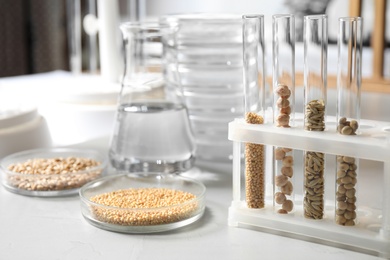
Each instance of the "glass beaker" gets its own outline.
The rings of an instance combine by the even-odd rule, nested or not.
[[[167,79],[175,75],[175,69],[169,69],[169,75],[165,74],[165,40],[174,40],[175,26],[158,23],[147,23],[129,22],[121,25],[125,55],[125,72],[123,77],[116,120],[109,155],[111,163],[115,169],[127,171],[178,173],[187,170],[193,166],[196,146],[189,120],[187,109],[183,104],[180,89],[167,88]],[[175,66],[175,63],[170,63],[170,66]]]

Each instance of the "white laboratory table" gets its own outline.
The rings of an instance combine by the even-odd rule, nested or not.
[[[169,232],[149,234],[124,234],[111,232],[94,227],[85,221],[80,211],[80,205],[78,196],[54,198],[43,198],[23,196],[11,193],[0,186],[0,260],[43,259],[70,259],[74,260],[81,259],[141,259],[246,259],[344,259],[377,259],[377,257],[358,252],[291,238],[244,228],[229,227],[227,222],[228,214],[228,208],[232,200],[232,172],[230,163],[226,164],[212,164],[200,163],[184,175],[201,180],[207,186],[205,215],[199,220],[188,226]],[[95,148],[107,153],[109,136],[101,136],[92,138],[81,142],[69,144],[71,146]],[[363,164],[362,167],[368,167],[371,172],[380,170],[380,165],[373,163]],[[0,78],[0,88],[6,85]],[[390,101],[390,96],[385,98]]]

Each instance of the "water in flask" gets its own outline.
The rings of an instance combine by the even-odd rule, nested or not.
[[[134,103],[123,104],[119,106],[118,111],[116,128],[114,132],[110,154],[111,163],[116,169],[128,171],[159,171],[168,172],[183,171],[192,165],[194,159],[193,155],[195,151],[195,143],[188,117],[187,110],[184,105],[174,103],[161,101],[162,102]]]

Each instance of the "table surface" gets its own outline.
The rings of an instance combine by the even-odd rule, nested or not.
[[[223,259],[318,259],[377,259],[377,257],[361,253],[306,241],[266,233],[251,229],[231,227],[227,225],[228,209],[232,200],[232,172],[230,164],[197,164],[195,168],[184,174],[202,181],[206,186],[206,209],[203,217],[195,223],[179,229],[167,232],[150,234],[121,234],[100,229],[88,224],[81,214],[79,197],[75,196],[56,198],[43,198],[23,196],[9,192],[0,186],[0,259],[140,259]],[[108,141],[109,137],[101,137],[71,146],[94,148],[107,153]],[[382,97],[375,95],[371,100],[381,99],[381,103],[386,104],[388,112],[390,96]],[[381,171],[379,164],[369,164],[370,171]],[[390,120],[389,115],[383,115],[375,120]],[[377,108],[370,108],[375,112]]]

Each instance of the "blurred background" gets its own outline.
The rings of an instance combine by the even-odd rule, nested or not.
[[[99,17],[98,0],[0,0],[0,77],[39,73],[56,70],[63,70],[79,72],[99,73],[100,66],[99,49],[99,37],[97,17]],[[338,17],[348,16],[350,1],[340,0],[275,0],[271,1],[261,0],[212,0],[185,1],[173,0],[116,0],[105,2],[117,4],[119,13],[118,22],[133,20],[143,20],[156,19],[161,15],[184,13],[220,13],[243,14],[257,13],[264,14],[267,23],[266,30],[266,39],[270,39],[271,30],[270,23],[273,14],[282,13],[292,13],[296,15],[296,34],[298,42],[302,40],[303,16],[309,14],[320,14],[327,13],[329,17],[329,43],[336,43]],[[374,23],[374,4],[376,0],[361,0],[361,15],[364,19],[364,43],[367,47],[371,46],[372,30]],[[390,78],[390,25],[385,30],[385,49],[383,74],[386,78]],[[390,24],[390,0],[385,0],[387,4],[387,16],[385,24]],[[297,51],[297,60],[299,65],[299,51]],[[114,25],[111,29],[120,32]],[[366,69],[366,74],[370,74],[371,69]],[[364,66],[370,66],[370,62],[366,62]]]
[[[119,28],[120,23],[130,21],[158,20],[161,16],[192,13],[225,14],[234,14],[239,22],[242,14],[261,14],[265,15],[266,90],[271,98],[272,66],[272,14],[295,14],[296,36],[295,57],[296,85],[296,111],[303,111],[303,19],[305,15],[328,14],[329,43],[328,50],[328,115],[334,115],[336,108],[336,91],[338,17],[362,16],[364,45],[362,57],[362,104],[362,117],[377,120],[388,120],[387,101],[378,97],[390,95],[390,0],[199,0],[195,1],[159,0],[0,0],[0,123],[10,119],[24,111],[25,104],[32,103],[32,107],[27,111],[37,111],[46,119],[54,145],[66,145],[83,142],[90,139],[111,136],[124,62],[122,47],[122,38]],[[209,153],[230,160],[232,147],[227,137],[227,124],[235,118],[242,115],[243,91],[238,87],[236,92],[228,94],[224,89],[221,93],[206,95],[197,90],[186,95],[190,118],[198,140],[198,155],[204,156]],[[27,140],[31,141],[31,130],[26,128],[23,132],[24,140],[14,131],[8,131],[2,140],[13,140],[12,146],[0,142],[0,147],[15,147],[16,141],[21,144],[18,149],[25,149]],[[222,64],[228,64],[226,71],[229,75],[242,79],[241,69],[236,67],[230,58]],[[190,72],[205,81],[205,77],[212,82],[216,81],[216,75],[212,73],[207,77],[198,73]],[[191,106],[204,109],[207,113],[201,117],[195,114]],[[222,117],[213,113],[222,106],[228,116]],[[234,53],[242,54],[241,46],[237,45]],[[230,67],[235,68],[236,73],[231,73]],[[230,89],[232,81],[225,85]],[[8,128],[0,126],[5,133]],[[30,145],[43,145],[39,142]],[[270,106],[270,97],[266,106]]]

